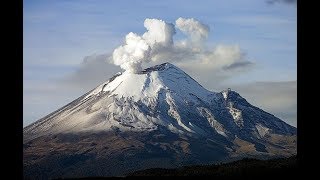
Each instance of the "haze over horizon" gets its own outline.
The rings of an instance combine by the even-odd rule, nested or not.
[[[297,32],[296,1],[252,1],[247,0],[222,2],[223,1],[166,1],[156,2],[138,1],[133,4],[128,1],[60,1],[48,2],[24,0],[23,31],[24,70],[23,105],[24,110],[23,123],[24,127],[59,108],[94,88],[105,81],[117,72],[122,71],[119,66],[114,65],[110,59],[115,49],[125,45],[124,40],[126,35],[130,32],[136,33],[138,38],[147,32],[145,19],[159,19],[174,26],[176,33],[168,32],[172,40],[175,51],[168,53],[167,45],[160,49],[155,47],[147,40],[154,37],[142,36],[153,51],[147,53],[162,55],[153,64],[168,61],[178,66],[209,90],[218,92],[229,87],[238,92],[252,104],[278,117],[296,128],[297,86],[297,55]],[[192,23],[188,27],[204,27],[204,34],[196,37],[186,27],[187,22]],[[188,50],[194,50],[198,55],[194,57],[187,56]],[[193,17],[197,22],[186,21]],[[170,44],[171,40],[164,40],[165,44]],[[180,17],[184,18],[178,23]],[[151,66],[153,62],[145,66]]]

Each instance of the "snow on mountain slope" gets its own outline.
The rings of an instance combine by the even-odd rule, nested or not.
[[[162,89],[176,93],[179,93],[180,96],[189,96],[190,93],[196,94],[201,98],[206,98],[211,92],[205,89],[188,75],[178,68],[171,64],[166,63],[145,70],[137,74],[131,73],[126,71],[122,74],[114,79],[110,82],[108,81],[99,86],[91,93],[87,97],[91,96],[96,95],[101,92],[110,92],[109,96],[116,95],[123,97],[133,97],[133,101],[143,100],[147,98],[156,98],[160,90]]]
[[[279,119],[251,105],[239,95],[229,89],[218,93],[208,91],[188,75],[177,67],[169,63],[165,63],[144,70],[136,74],[126,72],[117,74],[106,82],[100,85],[88,93],[55,112],[24,128],[24,140],[28,140],[48,134],[66,133],[75,132],[86,132],[115,130],[124,131],[150,131],[157,130],[159,126],[164,127],[175,133],[200,136],[213,136],[217,135],[226,138],[232,138],[236,135],[248,137],[252,134],[265,136],[266,134],[274,132],[282,134],[294,134],[296,129],[288,125]],[[243,133],[245,130],[247,134]]]
[[[188,131],[193,132],[192,130],[179,120],[179,114],[175,110],[175,98],[186,101],[189,103],[197,103],[197,97],[205,101],[216,95],[205,89],[185,73],[176,67],[168,63],[166,63],[146,70],[138,74],[129,73],[125,72],[116,74],[113,78],[102,84],[83,97],[81,97],[75,101],[61,109],[57,112],[25,128],[24,132],[36,134],[71,131],[78,131],[107,130],[116,127],[125,130],[129,129],[133,131],[146,130],[151,130],[156,129],[156,124],[160,124],[168,126],[172,124],[155,116],[146,115],[138,104],[148,107],[155,107],[159,102],[159,95],[166,94],[164,99],[170,107],[168,113],[177,120],[179,126]],[[45,119],[46,123],[41,124]]]

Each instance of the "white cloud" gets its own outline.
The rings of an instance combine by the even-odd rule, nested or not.
[[[173,36],[175,33],[175,29],[173,24],[165,22],[166,21],[155,19],[149,19],[147,18],[144,22],[144,26],[147,30],[148,31],[144,33],[142,37],[146,40],[151,47],[152,47],[157,44],[160,45],[165,46],[169,46],[173,44]]]
[[[186,19],[181,17],[176,20],[176,27],[180,30],[185,34],[189,36],[190,36],[191,40],[193,41],[200,42],[208,38],[208,35],[210,30],[209,26],[206,25],[198,21],[193,18]]]
[[[219,71],[223,73],[251,65],[253,64],[249,61],[248,61],[245,54],[238,45],[229,45],[219,44],[214,47],[206,48],[208,47],[203,46],[205,39],[208,38],[210,27],[192,18],[188,19],[179,17],[176,21],[176,27],[188,36],[187,39],[182,39],[175,42],[173,40],[173,36],[176,32],[174,25],[165,21],[156,19],[146,19],[144,25],[147,31],[141,36],[131,32],[125,37],[125,44],[120,46],[113,51],[113,63],[120,66],[123,69],[132,72],[140,71],[144,66],[158,64],[164,62],[170,62],[186,68],[192,67],[201,70]]]
[[[185,57],[186,60],[181,63],[181,66],[188,67],[188,66],[192,66],[195,68],[207,70],[212,70],[225,69],[232,68],[232,65],[239,64],[239,62],[248,62],[245,57],[245,53],[243,53],[238,45],[217,45],[217,46],[207,51],[195,52],[195,56],[190,59],[187,58],[189,57]],[[249,64],[243,63],[243,65],[247,65]],[[188,62],[186,63],[183,62]]]
[[[113,51],[113,63],[120,66],[123,69],[134,73],[142,70],[142,63],[148,63],[151,59],[150,54],[153,49],[156,53],[158,48],[171,46],[173,42],[172,38],[175,33],[175,30],[173,24],[164,22],[164,21],[156,19],[145,19],[144,25],[147,30],[142,36],[140,36],[132,32],[126,35],[125,41],[125,45],[120,46]]]
[[[134,33],[130,32],[130,33],[126,35],[126,44],[117,48],[113,51],[113,61],[115,65],[118,65],[123,69],[134,72],[141,71],[142,69],[141,65],[142,61],[147,61],[149,58],[150,51],[150,47],[145,40],[141,37]]]
[[[175,33],[175,28],[173,24],[157,19],[146,19],[144,25],[147,30],[142,36],[131,32],[126,36],[124,45],[120,46],[113,51],[112,55],[104,54],[98,55],[94,55],[86,57],[78,70],[72,74],[64,78],[63,82],[68,86],[82,89],[83,92],[89,90],[111,77],[120,70],[119,66],[123,69],[135,72],[152,65],[168,62],[172,63],[181,68],[210,90],[214,90],[217,85],[222,83],[226,79],[249,70],[253,64],[242,50],[239,45],[233,45],[219,44],[212,47],[198,46],[187,39],[176,40],[175,43],[172,38]],[[196,34],[197,29],[203,37],[207,36],[209,28],[205,25],[193,19],[178,18],[177,22],[182,21],[185,26],[192,26],[190,32]]]
[[[110,78],[122,69],[126,69],[133,72],[142,68],[147,65],[150,66],[166,62],[170,62],[181,68],[203,85],[210,90],[218,90],[219,84],[222,84],[224,80],[250,69],[253,63],[247,60],[246,54],[242,51],[239,45],[231,45],[219,44],[213,47],[208,48],[204,47],[196,47],[186,39],[175,42],[173,42],[172,37],[174,33],[174,26],[161,20],[151,19],[146,19],[145,24],[148,30],[141,36],[134,33],[129,33],[126,37],[124,45],[120,46],[114,50],[112,55],[108,54],[96,54],[85,57],[79,68],[74,72],[63,78],[60,82],[63,87],[72,91],[85,93]]]

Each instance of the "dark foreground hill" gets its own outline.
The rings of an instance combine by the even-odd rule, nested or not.
[[[134,172],[128,175],[129,177],[132,176],[203,176],[226,177],[268,177],[291,176],[298,174],[297,156],[293,156],[288,158],[280,158],[276,159],[266,160],[251,159],[247,158],[237,161],[228,163],[212,165],[206,165],[186,166],[179,168],[172,169],[156,168],[148,169]]]
[[[243,178],[266,179],[274,178],[281,179],[287,179],[291,177],[297,177],[299,171],[298,167],[297,156],[292,156],[288,158],[281,158],[265,160],[252,159],[246,158],[236,161],[227,163],[210,165],[206,165],[184,166],[180,168],[167,169],[163,168],[155,168],[138,171],[136,171],[127,175],[126,178],[139,177],[144,177],[161,176],[165,177],[172,176],[178,177],[179,176],[206,176],[219,179],[224,178],[230,178],[245,179]],[[111,177],[86,177],[84,178],[78,178],[82,180],[87,179],[107,179]]]

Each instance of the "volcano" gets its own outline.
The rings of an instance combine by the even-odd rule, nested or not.
[[[182,70],[168,62],[148,68],[136,73],[125,72],[116,74],[107,81],[72,102],[23,129],[23,161],[24,178],[29,179],[41,179],[107,176],[122,176],[135,171],[150,168],[174,168],[187,165],[209,164],[240,159],[244,157],[265,158],[288,156],[296,154],[296,129],[278,118],[250,104],[236,92],[229,89],[218,92],[212,92],[207,90]]]

